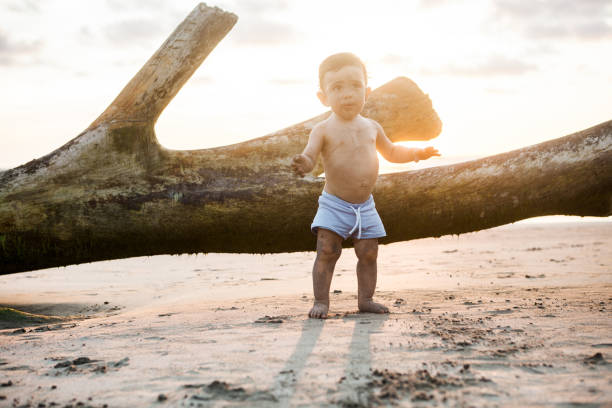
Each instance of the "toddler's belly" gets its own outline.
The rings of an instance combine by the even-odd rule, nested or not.
[[[346,201],[353,203],[362,203],[368,199],[375,185],[378,173],[378,163],[374,166],[369,166],[365,168],[361,166],[358,168],[337,168],[326,170],[325,174],[326,180],[325,190],[329,193],[334,195]]]

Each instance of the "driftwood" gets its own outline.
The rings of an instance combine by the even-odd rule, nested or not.
[[[312,126],[326,117],[327,113],[275,133],[242,143],[205,150],[177,151],[162,148],[155,137],[154,124],[162,111],[199,65],[236,22],[236,15],[199,4],[114,100],[107,110],[76,138],[46,156],[0,174],[0,271],[7,273],[100,260],[146,255],[206,252],[241,252],[262,253],[313,250],[314,238],[308,231],[324,181],[316,173],[300,179],[290,172],[290,157],[302,150]],[[374,195],[388,233],[384,243],[479,230],[535,216],[559,214],[606,217],[612,213],[612,120],[575,134],[516,151],[456,165],[379,176]],[[428,140],[438,135],[442,127],[428,97],[408,78],[397,78],[373,92],[363,112],[382,124],[391,140]]]

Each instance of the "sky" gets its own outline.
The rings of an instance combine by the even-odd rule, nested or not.
[[[261,136],[326,111],[316,97],[318,64],[334,52],[351,51],[360,56],[367,66],[369,84],[373,89],[398,76],[409,76],[429,95],[444,125],[441,135],[430,142],[446,157],[481,157],[511,150],[569,134],[612,119],[612,0],[458,0],[352,1],[222,0],[207,3],[237,14],[240,18],[231,32],[222,40],[161,115],[155,127],[160,144],[172,149],[196,149],[230,144]],[[72,139],[94,121],[198,2],[183,0],[0,0],[0,168],[11,168],[48,153]]]

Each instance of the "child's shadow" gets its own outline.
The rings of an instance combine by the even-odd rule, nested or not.
[[[371,335],[378,332],[388,318],[390,314],[367,314],[345,314],[342,319],[355,321],[346,361],[346,365],[343,377],[338,379],[339,389],[343,386],[351,386],[355,379],[362,378],[370,373],[372,366]],[[291,356],[287,360],[285,367],[276,376],[273,383],[280,401],[288,403],[290,402],[305,366],[318,341],[326,321],[315,319],[306,319],[303,323],[300,337]],[[339,355],[344,354],[344,350],[338,350]]]

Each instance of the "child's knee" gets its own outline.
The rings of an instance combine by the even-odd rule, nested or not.
[[[325,260],[331,260],[335,261],[340,257],[342,250],[342,246],[338,243],[327,241],[322,242],[317,242],[317,256]]]
[[[377,245],[367,245],[355,250],[356,255],[359,260],[363,262],[370,263],[375,263],[377,259],[378,247]]]

